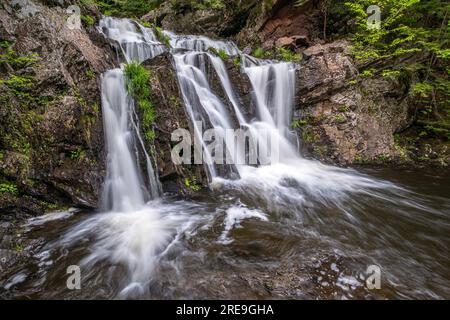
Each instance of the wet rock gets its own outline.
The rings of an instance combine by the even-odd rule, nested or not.
[[[190,187],[190,184],[195,183],[199,185],[207,186],[208,180],[203,165],[174,165],[171,154],[172,149],[178,142],[171,140],[172,132],[178,129],[185,129],[190,131],[193,138],[193,129],[185,109],[172,59],[170,55],[166,53],[144,63],[146,67],[150,72],[151,76],[152,100],[155,107],[156,118],[155,129],[155,137],[154,141],[147,141],[147,150],[155,150],[154,156],[156,160],[158,173],[163,186],[164,191],[177,194],[186,195],[192,194],[195,190]]]
[[[299,129],[300,138],[306,150],[321,160],[345,164],[364,161],[373,161],[383,158],[396,158],[398,152],[394,143],[394,134],[408,127],[413,119],[408,96],[408,86],[399,80],[391,78],[367,79],[356,81],[358,72],[349,52],[349,43],[344,41],[337,41],[326,45],[316,45],[307,49],[303,53],[303,60],[299,68],[297,83],[297,93],[296,118],[301,119],[306,124]]]
[[[237,41],[241,44],[251,43],[255,46],[262,44],[263,50],[270,50],[276,47],[286,47],[298,51],[312,44],[320,41],[321,33],[321,26],[320,11],[318,7],[318,1],[308,1],[302,6],[295,6],[294,1],[287,1],[280,0],[267,2],[262,8],[256,6],[245,28],[241,31],[237,37]]]
[[[206,6],[201,6],[191,1],[177,1],[175,5],[169,1],[163,3],[160,8],[152,11],[142,17],[142,20],[160,25],[165,29],[173,31],[179,34],[198,34],[216,37],[229,37],[235,35],[245,27],[248,18],[253,11],[254,7],[259,5],[259,1],[255,0],[245,0],[237,2],[230,0],[224,0],[222,7],[209,8]]]
[[[277,47],[289,47],[289,48],[293,46],[295,42],[295,40],[291,37],[281,37],[283,38],[279,38],[275,43]]]

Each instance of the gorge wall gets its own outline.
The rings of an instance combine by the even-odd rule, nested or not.
[[[99,83],[98,75],[115,64],[115,54],[93,27],[71,29],[67,21],[69,14],[62,7],[50,7],[33,1],[2,1],[0,12],[1,64],[0,96],[2,101],[0,111],[0,179],[4,190],[0,194],[0,211],[4,213],[10,211],[38,213],[64,206],[97,207],[97,199],[104,175],[104,148]]]
[[[91,17],[83,20],[82,28],[70,29],[67,20],[72,13],[66,11],[69,1],[24,1],[4,0],[0,8],[1,71],[0,90],[1,105],[0,112],[0,211],[40,213],[60,207],[73,206],[97,207],[98,197],[105,174],[105,159],[99,85],[99,75],[117,64],[117,54],[112,43],[106,42],[94,26],[100,15],[98,8],[81,5],[83,15]],[[212,9],[194,7],[190,1],[177,1],[177,7],[167,1],[159,8],[142,17],[140,21],[159,25],[165,29],[180,33],[229,38],[237,42],[243,51],[251,54],[257,47],[267,52],[284,48],[301,55],[297,75],[297,94],[292,128],[299,133],[303,154],[327,162],[345,165],[355,163],[411,163],[415,154],[399,144],[396,135],[405,131],[413,121],[414,115],[408,94],[410,82],[394,78],[360,79],[357,66],[350,53],[351,44],[343,39],[328,43],[324,42],[320,1],[306,1],[303,6],[295,6],[293,1],[224,1],[225,7]],[[163,55],[145,63],[151,74],[152,97],[156,110],[154,153],[160,178],[167,191],[186,195],[192,193],[191,182],[206,186],[206,178],[202,166],[182,167],[173,166],[170,159],[171,142],[170,133],[177,128],[189,128],[190,124],[185,112],[170,57]],[[251,96],[249,80],[230,59],[226,64],[241,101],[248,107],[248,115],[252,114]],[[442,166],[450,162],[446,145],[440,145],[437,151],[430,146],[420,147],[420,151]]]

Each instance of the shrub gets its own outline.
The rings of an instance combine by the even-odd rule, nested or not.
[[[146,137],[149,141],[153,140],[155,136],[153,131],[153,127],[156,117],[153,103],[151,99],[150,78],[150,72],[143,66],[136,62],[132,62],[125,66],[125,73],[127,81],[127,90],[130,96],[134,98],[136,103],[142,114],[142,126],[145,132]]]

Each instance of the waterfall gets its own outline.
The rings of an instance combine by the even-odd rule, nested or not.
[[[128,63],[133,61],[142,62],[152,58],[162,53],[166,50],[163,44],[158,41],[154,33],[151,29],[142,26],[131,20],[125,19],[118,19],[110,17],[105,17],[100,20],[98,29],[105,37],[114,41],[118,44],[123,55]]]
[[[167,34],[171,39],[171,44],[174,48],[190,50],[186,53],[175,53],[174,58],[183,99],[189,115],[194,125],[194,132],[199,140],[203,142],[206,158],[207,168],[212,179],[222,176],[218,173],[218,166],[213,164],[212,156],[208,151],[206,144],[202,139],[200,130],[196,123],[203,123],[203,128],[211,126],[219,133],[225,134],[226,129],[244,128],[258,145],[260,155],[267,155],[269,159],[258,159],[259,163],[275,163],[282,159],[291,159],[298,156],[295,143],[296,138],[289,128],[291,122],[294,98],[295,84],[295,65],[288,63],[271,63],[255,59],[249,61],[253,63],[244,63],[244,71],[248,76],[252,85],[257,112],[256,118],[249,121],[245,118],[223,61],[209,52],[211,47],[233,56],[241,54],[234,44],[222,41],[215,41],[202,37],[195,36],[189,37],[185,36],[181,37],[168,32]],[[234,161],[233,167],[241,177],[247,165],[245,160],[247,151],[245,145],[240,145],[235,148],[226,145],[226,150]],[[211,88],[209,84],[208,73],[208,63],[217,74],[225,94],[233,109],[234,114],[230,114],[225,104]],[[271,149],[267,139],[271,137],[271,142],[277,150]],[[237,118],[237,123],[233,123],[233,118]]]
[[[131,211],[141,207],[144,203],[145,196],[141,187],[142,183],[132,151],[132,138],[133,134],[131,124],[130,126],[131,118],[132,102],[125,89],[125,80],[124,75],[121,69],[113,69],[102,75],[102,103],[104,126],[107,150],[107,176],[105,181],[103,199],[104,202],[103,207],[114,211]]]
[[[75,211],[54,213],[34,218],[24,227],[23,234],[29,236],[30,258],[14,267],[14,277],[7,276],[0,280],[0,290],[11,288],[12,297],[23,289],[18,298],[40,297],[87,298],[187,299],[212,298],[225,299],[239,297],[279,298],[280,291],[294,298],[322,298],[324,282],[331,298],[371,297],[373,292],[364,291],[361,271],[374,264],[383,266],[383,285],[373,298],[407,297],[439,298],[448,296],[448,262],[443,257],[449,232],[450,203],[447,198],[409,191],[402,186],[348,169],[334,167],[304,158],[297,148],[297,138],[290,128],[294,101],[296,64],[261,60],[242,53],[233,43],[199,36],[181,36],[165,31],[170,40],[170,48],[159,42],[152,30],[130,20],[105,17],[100,21],[99,30],[114,43],[120,54],[120,62],[143,62],[165,52],[170,52],[177,77],[183,102],[195,135],[205,150],[206,169],[209,175],[211,191],[199,193],[194,202],[167,195],[162,196],[152,160],[139,133],[138,111],[127,91],[123,66],[105,72],[101,78],[101,96],[107,156],[107,172],[102,199],[104,212],[85,215]],[[215,128],[219,135],[226,135],[228,129],[242,129],[259,143],[257,164],[246,163],[245,141],[236,150],[227,144],[223,151],[234,156],[238,163],[223,165],[214,163],[207,138],[203,139],[203,129]],[[250,114],[241,100],[221,54],[240,57],[242,75],[248,78],[255,112]],[[320,273],[325,279],[305,283],[306,292],[284,277],[276,277],[282,290],[268,290],[261,284],[279,269],[309,279]],[[69,266],[80,266],[83,290],[68,290],[61,282]],[[141,166],[146,166],[148,177],[144,176]],[[438,182],[433,180],[430,186],[434,191]],[[54,289],[50,294],[41,288]]]
[[[126,78],[122,67],[105,72],[102,76],[101,82],[102,92],[102,104],[105,136],[107,149],[107,172],[102,199],[104,209],[119,212],[125,212],[139,210],[148,200],[159,197],[161,188],[150,157],[141,136],[133,100],[128,94],[126,88]],[[108,38],[117,42],[127,62],[137,61],[142,62],[164,52],[165,48],[156,38],[152,30],[144,27],[130,20],[106,17],[101,20],[98,29]],[[145,159],[149,188],[145,187],[139,165],[140,149]]]

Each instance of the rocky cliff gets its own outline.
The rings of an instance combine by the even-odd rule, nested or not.
[[[99,85],[99,75],[114,64],[115,55],[93,27],[71,28],[69,17],[71,13],[60,7],[49,7],[38,2],[24,1],[3,1],[0,7],[1,69],[0,91],[1,103],[0,114],[0,181],[2,188],[0,192],[0,213],[17,210],[37,213],[63,206],[79,206],[96,207],[104,173],[104,148]]]

